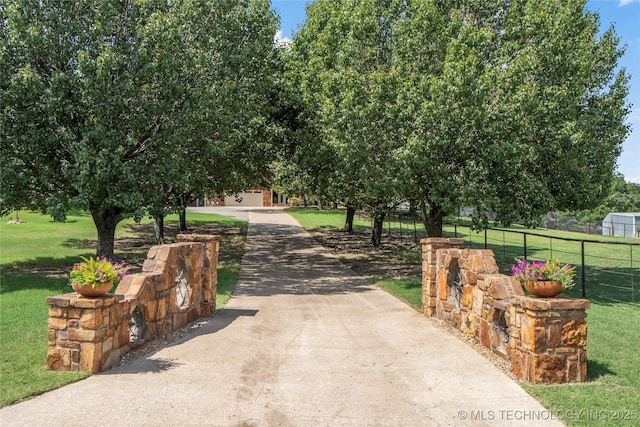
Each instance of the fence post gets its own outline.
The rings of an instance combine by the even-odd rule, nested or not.
[[[631,281],[631,297],[632,303],[636,304],[635,293],[634,279],[633,258],[633,246],[629,244],[630,254],[630,261]]]
[[[457,223],[454,223],[454,237],[457,238],[458,238],[457,225]]]
[[[484,234],[484,249],[487,249],[488,247],[487,234],[487,230],[485,227]]]
[[[581,262],[582,264],[581,269],[581,273],[582,297],[586,299],[586,276],[585,255],[585,244],[584,240],[581,240]]]
[[[524,255],[524,259],[528,258],[527,257],[527,234],[525,233],[523,233],[523,243]]]

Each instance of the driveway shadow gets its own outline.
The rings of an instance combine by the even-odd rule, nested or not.
[[[238,318],[244,316],[255,316],[259,310],[249,309],[223,309],[216,312],[215,316],[205,319],[201,319],[200,326],[191,333],[181,338],[161,346],[156,350],[126,365],[116,367],[98,374],[102,375],[125,374],[158,373],[169,370],[182,365],[174,359],[153,358],[156,353],[163,349],[179,345],[202,335],[214,334],[230,325]],[[153,345],[153,343],[147,343],[147,345]]]
[[[278,294],[294,294],[298,295],[319,294],[339,294],[370,291],[372,287],[368,282],[355,274],[345,266],[335,257],[329,254],[314,241],[301,227],[289,225],[251,222],[249,230],[245,254],[242,260],[238,284],[234,293],[236,295],[268,296]]]

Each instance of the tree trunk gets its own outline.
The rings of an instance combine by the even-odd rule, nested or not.
[[[356,209],[350,206],[347,206],[346,218],[344,230],[349,233],[353,233],[353,224],[356,211]]]
[[[154,235],[156,244],[163,244],[165,243],[164,234],[164,216],[162,215],[155,215],[154,218]]]
[[[372,229],[371,241],[374,247],[380,247],[383,230],[385,215],[387,215],[383,212],[374,216],[374,221]]]
[[[320,190],[317,191],[317,196],[318,210],[323,210],[322,194]]]
[[[443,223],[444,211],[438,206],[423,199],[420,203],[420,210],[423,224],[429,237],[443,237]]]
[[[188,231],[186,221],[186,207],[181,207],[180,211],[179,212],[179,231],[182,232],[186,232]]]
[[[123,213],[122,209],[113,207],[105,209],[101,209],[101,206],[90,202],[90,209],[98,235],[98,242],[96,256],[110,258],[114,256],[115,236],[116,225],[123,219]]]

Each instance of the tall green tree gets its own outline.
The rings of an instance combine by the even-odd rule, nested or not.
[[[615,71],[617,62],[623,51],[612,28],[599,36],[598,16],[585,10],[585,0],[557,2],[511,1],[463,1],[441,2],[418,0],[407,2],[404,17],[394,31],[397,70],[405,84],[399,92],[405,122],[402,133],[408,138],[403,155],[407,196],[419,195],[425,224],[430,235],[442,235],[442,217],[465,205],[477,206],[479,227],[486,223],[486,212],[492,212],[505,224],[519,219],[533,225],[541,215],[553,209],[572,209],[593,206],[603,197],[613,174],[622,143],[628,131],[625,119],[630,110],[626,102],[628,78],[624,70]]]
[[[385,215],[397,200],[397,168],[394,153],[400,140],[395,136],[395,76],[391,71],[391,25],[394,18],[392,2],[384,0],[356,0],[326,1],[318,0],[309,5],[305,26],[294,37],[291,57],[296,66],[299,83],[307,107],[312,111],[315,122],[322,131],[321,140],[332,147],[331,152],[335,154],[326,189],[333,199],[341,202],[347,206],[346,230],[352,229],[353,214],[358,207],[364,209],[373,217],[372,242],[375,246],[380,244],[382,226]]]
[[[97,255],[113,254],[115,227],[123,218],[146,207],[155,214],[184,205],[191,195],[239,188],[262,173],[266,164],[268,97],[273,76],[274,47],[273,42],[277,21],[266,0],[183,0],[179,1],[85,0],[66,2],[47,0],[7,0],[0,5],[0,125],[2,166],[0,201],[2,213],[15,207],[39,208],[61,213],[73,206],[90,210],[98,232]]]

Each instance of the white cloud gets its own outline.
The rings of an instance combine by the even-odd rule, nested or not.
[[[634,2],[639,2],[640,0],[620,0],[618,6],[621,7],[628,5]]]
[[[285,47],[290,45],[292,40],[288,38],[283,36],[283,34],[282,30],[278,30],[275,35],[274,38],[274,44],[278,47]]]

